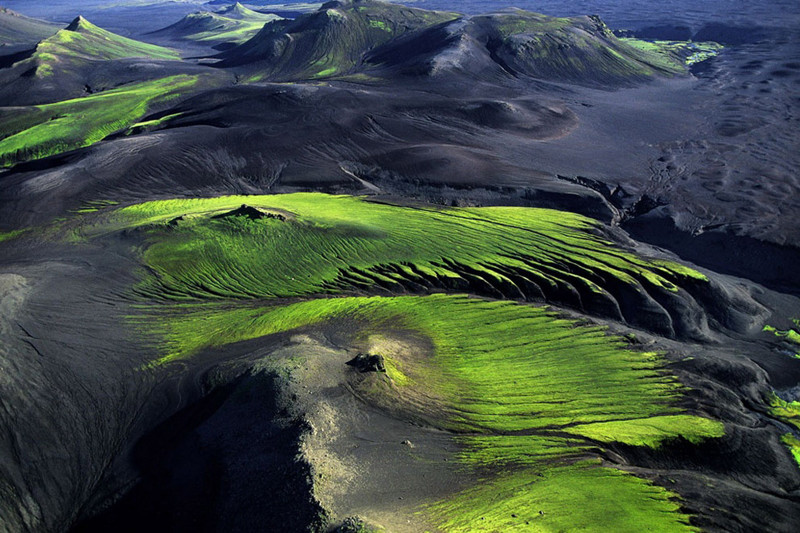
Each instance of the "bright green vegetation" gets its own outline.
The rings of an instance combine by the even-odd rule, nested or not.
[[[19,230],[4,231],[0,231],[0,243],[16,238],[28,231],[27,229],[17,229]]]
[[[173,50],[120,36],[102,29],[79,17],[65,29],[59,31],[51,37],[39,43],[31,60],[37,63],[37,76],[48,76],[59,70],[64,70],[73,60],[109,60],[136,57],[145,57],[155,59],[179,59],[179,54]]]
[[[387,370],[386,382],[365,392],[373,401],[415,413],[431,424],[456,432],[464,447],[458,458],[467,467],[483,472],[484,481],[474,488],[431,506],[426,511],[444,531],[559,530],[597,524],[615,531],[639,531],[644,525],[657,531],[686,530],[687,517],[679,513],[671,493],[636,477],[586,461],[598,443],[615,442],[654,447],[677,437],[694,442],[723,435],[722,423],[682,413],[676,405],[682,387],[664,371],[660,355],[630,349],[625,339],[607,335],[602,327],[581,325],[542,307],[438,294],[429,296],[329,298],[258,308],[214,304],[157,311],[143,319],[163,337],[168,358],[181,357],[211,347],[335,321],[358,324],[355,338],[369,338],[373,347],[382,345],[381,332],[409,331],[429,338],[434,352],[421,360],[418,354],[396,354],[392,366],[403,368],[399,379]]]
[[[156,80],[139,83],[80,98],[49,104],[28,107],[17,111],[2,123],[0,146],[0,166],[7,167],[19,162],[38,159],[94,144],[114,133],[125,129],[135,123],[155,107],[179,97],[197,83],[198,76],[177,75]]]
[[[575,531],[653,532],[697,531],[688,524],[689,517],[679,512],[679,504],[674,501],[675,494],[619,470],[578,463],[571,465],[550,466],[513,474],[502,474],[498,477],[432,507],[430,512],[439,519],[441,529],[450,533],[513,531],[550,532]]]
[[[395,294],[427,287],[476,291],[487,295],[520,299],[576,290],[587,304],[612,298],[605,286],[613,283],[638,295],[650,290],[676,290],[687,279],[706,280],[702,274],[670,262],[647,260],[618,248],[596,232],[597,222],[579,215],[551,210],[501,207],[466,209],[421,209],[371,203],[360,198],[309,193],[272,196],[246,196],[148,202],[112,211],[109,217],[83,230],[86,236],[125,228],[146,227],[148,245],[143,258],[158,276],[141,284],[141,293],[168,299],[290,297],[378,290]],[[282,213],[286,220],[272,218],[216,217],[246,204],[269,212]]]
[[[656,41],[649,41],[632,38],[621,38],[620,40],[625,43],[640,50],[659,54],[667,60],[673,62],[682,62],[689,66],[706,60],[718,55],[723,46],[714,42],[669,41],[658,40]]]
[[[800,429],[800,402],[796,401],[786,401],[773,393],[771,397],[768,400],[772,415],[779,419]]]
[[[274,14],[262,14],[241,6],[241,9],[235,11],[225,10],[219,13],[203,12],[190,14],[174,25],[166,29],[186,40],[211,43],[233,43],[240,44],[251,38],[261,30],[265,23],[282,19]]]
[[[798,466],[800,466],[800,440],[793,435],[789,433],[782,435],[781,440],[789,449]]]
[[[666,438],[679,436],[693,443],[697,443],[709,437],[720,437],[724,435],[723,427],[717,422],[708,419],[685,415],[671,415],[669,416],[653,417],[637,421],[615,421],[590,424],[567,429],[566,432],[586,437],[599,442],[619,442],[631,445],[656,447]],[[673,433],[674,428],[680,428],[680,433]]]
[[[184,113],[172,113],[159,118],[140,122],[138,122],[130,126],[129,131],[132,132],[136,130],[154,128],[161,126],[169,122],[169,121],[182,115]]]
[[[780,330],[770,325],[766,325],[763,327],[763,331],[772,333],[777,337],[784,339],[791,344],[800,345],[800,319],[791,319],[797,329]],[[796,353],[793,357],[800,358],[800,353]]]
[[[97,200],[84,203],[80,208],[74,212],[81,214],[93,213],[112,206],[118,205],[118,202],[110,200]]]
[[[95,239],[124,230],[137,236],[147,273],[136,291],[147,303],[131,321],[150,334],[165,363],[238,342],[313,328],[335,328],[356,350],[383,355],[387,370],[358,384],[360,398],[450,433],[461,445],[456,459],[479,480],[474,487],[419,510],[443,531],[553,531],[595,528],[611,531],[691,531],[673,493],[630,474],[601,465],[597,455],[607,443],[660,448],[680,439],[693,443],[725,434],[722,423],[690,414],[678,406],[685,388],[670,374],[661,354],[632,349],[628,339],[608,334],[606,328],[567,317],[545,307],[509,301],[568,287],[587,298],[604,296],[612,285],[628,287],[632,294],[678,290],[682,282],[704,283],[703,275],[670,262],[646,260],[621,249],[601,236],[597,222],[579,215],[543,209],[509,208],[414,208],[375,203],[357,197],[301,194],[166,200],[98,211],[76,220],[81,238]],[[460,294],[424,294],[433,288],[490,295],[504,300],[488,300]]]

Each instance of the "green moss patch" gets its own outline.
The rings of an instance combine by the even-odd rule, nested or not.
[[[19,162],[39,159],[97,143],[113,133],[123,130],[134,124],[154,107],[179,97],[198,82],[198,76],[179,75],[146,82],[138,83],[93,95],[45,105],[31,106],[17,112],[3,123],[0,133],[0,166],[7,167]]]
[[[788,433],[781,437],[782,442],[788,447],[795,461],[800,468],[800,440],[793,435]]]
[[[588,300],[628,286],[633,294],[649,291],[678,291],[681,282],[706,283],[703,274],[669,262],[647,260],[614,245],[600,233],[597,222],[578,215],[543,209],[507,208],[415,208],[367,202],[364,198],[311,194],[158,201],[89,213],[76,220],[78,234],[88,241],[124,230],[141,240],[142,259],[150,272],[136,289],[143,307],[131,320],[150,335],[164,363],[234,343],[309,329],[335,330],[354,351],[383,356],[386,372],[363,376],[353,382],[361,399],[424,425],[451,433],[460,446],[456,460],[478,480],[471,489],[436,500],[418,510],[443,531],[555,531],[594,528],[612,531],[691,531],[674,494],[633,475],[601,465],[602,446],[612,443],[655,448],[677,439],[695,443],[724,435],[722,423],[696,416],[678,407],[685,388],[671,374],[660,353],[633,349],[626,338],[609,334],[604,327],[573,319],[546,307],[521,302],[529,295],[571,290]],[[495,299],[457,294],[460,287]]]
[[[635,293],[656,290],[679,291],[679,285],[689,279],[704,281],[702,273],[665,261],[649,261],[617,247],[597,232],[598,223],[580,215],[544,209],[511,208],[421,209],[371,203],[360,198],[309,193],[274,196],[257,196],[149,202],[114,211],[108,218],[84,230],[87,236],[128,228],[144,228],[148,245],[143,259],[158,275],[143,282],[139,289],[143,294],[169,299],[272,298],[360,292],[399,293],[431,289],[473,290],[492,296],[518,299],[553,294],[583,294],[586,301],[611,301],[609,290],[622,284]],[[218,217],[243,205],[286,215],[282,218]]]
[[[722,423],[680,412],[676,404],[682,388],[665,370],[659,354],[632,350],[622,338],[608,335],[601,327],[579,324],[542,307],[440,294],[429,296],[330,298],[257,308],[210,305],[157,313],[150,324],[158,324],[167,351],[177,358],[202,349],[338,320],[358,324],[353,333],[356,338],[366,335],[371,352],[389,354],[385,387],[371,387],[363,391],[367,400],[411,413],[430,424],[454,432],[463,447],[457,458],[484,479],[476,487],[430,506],[423,510],[445,531],[558,530],[595,526],[622,531],[638,531],[645,525],[655,531],[691,530],[672,493],[634,476],[578,459],[593,455],[599,441],[656,447],[666,440],[681,438],[694,442],[723,435]],[[381,330],[404,328],[431,339],[433,351],[425,360],[404,357],[401,351],[392,351]],[[398,375],[388,375],[391,366]]]

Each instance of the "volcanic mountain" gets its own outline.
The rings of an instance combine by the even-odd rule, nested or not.
[[[180,59],[177,51],[127,38],[105,30],[78,16],[65,28],[38,43],[35,48],[8,58],[5,64],[7,68],[0,70],[0,97],[8,104],[21,105],[34,103],[39,104],[98,91],[133,81],[139,81],[165,75],[160,62]],[[190,64],[182,65],[175,63],[172,70],[184,71],[192,69]]]
[[[257,70],[271,79],[311,79],[343,74],[356,70],[368,51],[401,35],[459,18],[457,14],[414,9],[399,5],[370,1],[327,2],[316,12],[301,16],[294,20],[279,21],[268,24],[255,36],[244,44],[221,55],[222,60],[219,66],[226,67],[257,63]]]
[[[299,17],[295,20],[269,24],[248,42],[223,54],[220,66],[250,65],[268,79],[303,79],[339,76],[358,73],[386,78],[398,73],[409,75],[436,75],[459,72],[472,78],[525,77],[595,86],[628,85],[662,75],[670,76],[686,72],[680,59],[634,47],[617,38],[599,17],[558,18],[517,10],[510,10],[476,17],[463,17],[448,13],[427,12],[371,0],[329,1],[317,12]]]
[[[215,12],[201,11],[188,15],[176,23],[150,34],[154,37],[175,40],[193,41],[202,44],[221,46],[232,46],[248,40],[261,30],[264,24],[282,18],[275,15],[262,13],[249,9],[239,3]]]

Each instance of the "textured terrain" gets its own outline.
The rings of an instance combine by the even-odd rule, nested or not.
[[[363,0],[274,7],[254,4],[85,6],[83,17],[68,3],[54,2],[47,14],[9,2],[12,9],[65,22],[58,25],[2,10],[0,35],[8,50],[0,62],[0,531],[698,531],[793,531],[800,520],[800,253],[797,112],[797,9],[756,2],[737,12],[669,3],[658,17],[639,4],[578,2],[563,13],[543,2],[546,15],[478,3],[418,2],[407,6]]]

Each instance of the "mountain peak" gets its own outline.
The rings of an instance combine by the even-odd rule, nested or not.
[[[66,28],[66,30],[71,31],[78,31],[91,29],[95,26],[88,21],[88,20],[81,15],[78,15]]]

